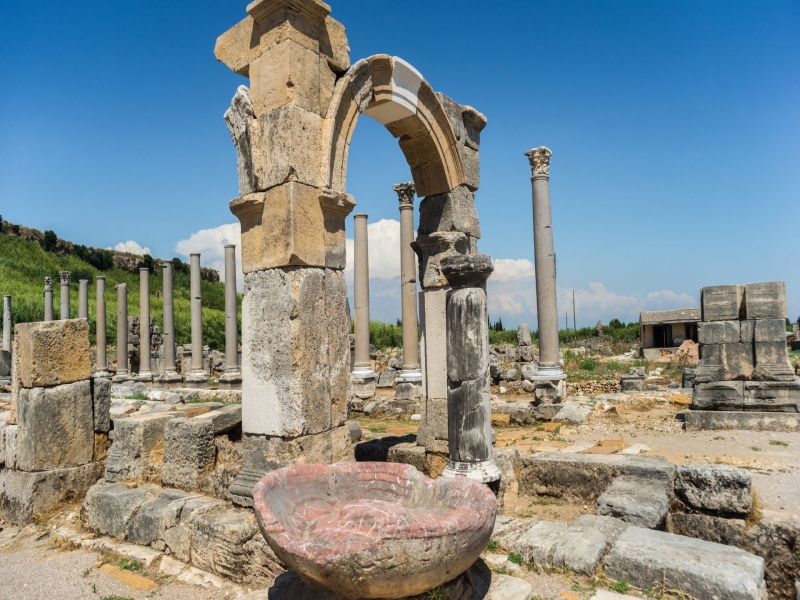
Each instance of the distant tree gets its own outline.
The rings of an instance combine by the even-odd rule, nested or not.
[[[44,231],[44,236],[42,242],[42,247],[45,251],[52,252],[56,250],[57,244],[58,239],[54,231],[50,230]]]
[[[495,331],[502,332],[500,331],[504,331],[504,329],[501,318],[498,318],[498,320],[495,325]]]
[[[11,229],[14,235],[19,235],[20,231],[20,226],[16,224],[11,225]]]
[[[189,264],[184,263],[180,258],[176,257],[172,259],[173,271],[176,273],[180,273],[189,274],[190,270]]]
[[[94,250],[90,256],[88,262],[97,269],[101,271],[107,271],[112,269],[114,265],[113,262],[113,256],[110,250]]]
[[[615,318],[609,322],[608,327],[613,329],[617,329],[624,328],[625,324],[619,320]]]
[[[154,273],[157,266],[157,263],[153,257],[148,254],[144,254],[143,261],[139,261],[138,268],[147,268],[150,273]]]

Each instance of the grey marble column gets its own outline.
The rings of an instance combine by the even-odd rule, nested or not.
[[[116,286],[117,292],[117,368],[114,381],[125,381],[130,379],[129,373],[128,352],[128,322],[127,299],[127,284],[121,283]]]
[[[547,147],[539,147],[525,153],[529,160],[532,172],[535,270],[537,301],[538,332],[540,349],[537,379],[555,381],[566,378],[560,367],[555,253],[554,249],[549,188],[549,169],[552,152]]]
[[[172,262],[166,261],[161,263],[163,271],[163,326],[164,360],[164,373],[160,380],[161,383],[168,384],[181,382],[182,379],[176,368],[176,356],[174,318],[173,270]]]
[[[107,326],[106,319],[107,315],[105,294],[106,284],[106,280],[105,276],[98,276],[96,279],[96,371],[95,376],[104,377],[108,377],[107,352]]]
[[[360,378],[369,378],[375,375],[371,365],[370,352],[370,336],[369,325],[370,321],[369,300],[369,267],[367,214],[355,214],[354,219],[354,291],[355,313],[355,360],[352,376]]]
[[[53,321],[54,317],[53,302],[54,304],[53,293],[53,282],[51,277],[44,277],[44,321]]]
[[[7,295],[8,296],[4,296],[3,309],[3,327],[2,350],[7,352],[11,352],[12,342],[12,297]]]
[[[136,378],[137,381],[151,382],[153,378],[151,367],[151,356],[150,352],[151,346],[150,323],[150,273],[149,268],[144,267],[139,269],[140,279],[140,331],[139,342],[140,363],[139,372]]]
[[[416,256],[411,244],[415,241],[414,214],[413,216],[415,188],[412,182],[398,184],[393,186],[394,191],[398,194],[400,214],[401,274],[402,322],[403,350],[403,366],[402,371],[397,379],[398,382],[421,384],[422,378],[419,355],[418,330]]]
[[[236,268],[235,245],[225,245],[225,328],[226,350],[226,362],[225,371],[219,382],[235,386],[241,383],[241,372],[238,357],[238,309],[236,285]]]
[[[452,289],[447,295],[446,326],[447,353],[449,462],[442,476],[464,476],[487,483],[499,481],[501,473],[492,456],[491,399],[489,361],[488,307],[486,289],[486,281],[493,271],[491,257],[480,254],[447,257],[441,261],[442,271]]]
[[[83,279],[79,281],[79,310],[78,319],[88,319],[88,310],[89,306],[88,293],[88,280]]]
[[[60,320],[68,320],[70,317],[70,280],[71,272],[63,271],[59,272],[60,286]]]
[[[201,384],[208,381],[203,364],[202,310],[201,289],[201,279],[200,254],[190,254],[190,261],[191,329],[191,370],[186,380],[191,381],[195,384]]]

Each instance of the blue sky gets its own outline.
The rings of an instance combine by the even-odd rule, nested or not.
[[[332,1],[332,15],[347,27],[353,61],[379,52],[407,59],[440,91],[483,112],[489,121],[482,140],[482,186],[476,197],[483,232],[480,249],[496,258],[499,276],[490,285],[492,317],[502,316],[505,325],[534,320],[533,257],[529,168],[523,151],[542,144],[552,148],[551,189],[562,314],[571,310],[571,290],[578,290],[578,326],[616,317],[633,321],[640,310],[697,304],[701,285],[786,280],[791,318],[800,316],[800,269],[798,265],[800,220],[800,5],[797,1],[743,2],[733,0],[560,2],[417,1],[375,4]],[[213,59],[214,39],[245,16],[246,2],[192,1],[110,3],[91,0],[59,4],[46,0],[37,3],[7,2],[0,5],[0,214],[14,222],[55,231],[62,237],[88,245],[113,246],[130,239],[160,257],[172,257],[202,238],[207,245],[217,227],[235,222],[227,203],[237,195],[235,153],[222,117],[237,86],[247,82]],[[365,118],[359,122],[350,156],[348,188],[373,223],[399,217],[391,184],[410,178],[397,142],[379,125]],[[389,320],[400,314],[388,223],[371,230],[379,258],[373,259],[373,317]],[[203,248],[206,263],[215,264],[215,250]]]

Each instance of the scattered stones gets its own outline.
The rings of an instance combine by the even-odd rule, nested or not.
[[[722,465],[687,464],[678,465],[675,486],[675,490],[679,498],[692,508],[701,510],[742,515],[751,513],[753,500],[751,473],[745,470]]]
[[[669,499],[663,482],[637,477],[623,476],[615,479],[609,488],[598,498],[596,509],[598,515],[616,517],[630,524],[651,529],[656,529],[662,527],[665,521],[669,506]]]
[[[565,403],[556,415],[551,419],[554,421],[564,421],[576,424],[581,424],[592,411],[589,407],[569,403]]]
[[[125,484],[119,483],[101,484],[96,485],[89,489],[81,509],[81,518],[85,525],[91,529],[118,539],[124,539],[128,532],[128,528],[134,516],[143,504],[158,493],[159,488],[152,486],[130,488]]]

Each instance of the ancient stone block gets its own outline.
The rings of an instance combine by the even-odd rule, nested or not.
[[[644,391],[644,377],[622,377],[620,381],[620,392]]]
[[[676,495],[691,508],[726,514],[746,515],[750,513],[753,503],[752,478],[749,472],[742,469],[721,465],[690,464],[686,463],[678,466],[675,487]]]
[[[349,346],[348,337],[350,322],[346,309],[346,284],[342,272],[332,270],[287,268],[247,274],[245,278],[245,299],[243,305],[243,426],[245,433],[292,437],[323,432],[339,426],[345,422],[349,395]]]
[[[209,475],[214,468],[216,453],[214,442],[214,428],[213,423],[210,419],[194,418],[190,419],[179,418],[170,420],[165,424],[164,437],[164,458],[161,473],[161,480],[164,485],[192,490],[197,489],[202,479]]]
[[[225,113],[224,118],[237,151],[237,165],[239,180],[239,191],[242,196],[264,189],[264,173],[265,167],[261,142],[261,132],[259,123],[256,119],[251,100],[249,89],[245,86],[240,86],[232,99],[231,106]]]
[[[240,426],[242,422],[242,409],[241,405],[228,405],[195,417],[195,419],[207,420],[211,422],[214,434],[215,435],[226,433]]]
[[[262,115],[286,105],[294,105],[316,114],[321,114],[320,97],[320,74],[321,66],[328,70],[328,65],[320,62],[319,54],[291,40],[287,40],[266,50],[250,64],[251,93],[254,110],[257,115]]]
[[[91,371],[88,321],[78,319],[18,324],[15,328],[15,359],[19,369],[13,375],[24,388],[57,386],[90,379]]]
[[[6,469],[17,469],[16,462],[16,444],[18,428],[18,425],[6,424],[4,432],[5,433],[4,446],[0,449],[4,454],[4,462]]]
[[[753,345],[749,343],[730,343],[724,345],[725,379],[734,380],[745,380],[753,377],[755,359]]]
[[[191,562],[191,551],[192,533],[188,523],[194,515],[198,513],[212,510],[226,505],[222,501],[206,497],[193,495],[185,501],[179,515],[179,522],[167,528],[162,536],[166,548],[179,560],[186,562]]]
[[[143,545],[150,545],[163,539],[164,533],[169,529],[178,525],[181,513],[187,501],[191,498],[197,498],[197,496],[176,490],[164,490],[157,497],[142,504],[129,526],[127,535],[127,539],[133,543]]]
[[[616,478],[608,489],[597,500],[596,511],[598,515],[618,518],[632,525],[654,529],[662,527],[665,521],[669,506],[669,498],[664,483],[639,477],[623,477]]]
[[[753,321],[747,321],[747,323],[752,323],[754,328],[754,342],[759,343],[781,343],[786,347],[786,330],[785,319],[781,318],[779,319],[761,319]]]
[[[744,410],[787,412],[793,413],[800,412],[800,381],[753,381],[744,383]]]
[[[674,534],[701,539],[707,541],[746,549],[746,524],[744,519],[713,516],[704,514],[677,512],[672,512],[667,519],[667,531]]]
[[[738,412],[728,411],[692,410],[685,413],[685,426],[687,430],[728,430],[732,429],[762,431],[800,432],[800,417],[797,413],[775,412],[767,412],[751,410]]]
[[[133,480],[141,477],[147,467],[153,465],[160,468],[164,454],[164,429],[167,422],[171,419],[184,416],[181,412],[162,413],[163,412],[130,417],[114,419],[113,441],[107,462],[105,478],[110,482]]]
[[[704,322],[698,323],[698,340],[700,344],[706,345],[710,344],[739,343],[741,340],[741,333],[740,322],[738,321],[726,321]]]
[[[157,495],[161,488],[153,486],[143,486],[132,488],[125,484],[119,483],[99,483],[90,488],[87,493],[81,509],[81,519],[85,526],[100,533],[114,537],[121,540],[126,537],[130,523],[137,512],[144,503]]]
[[[380,373],[378,382],[376,387],[385,389],[393,387],[397,373],[397,371],[393,369],[387,369]]]
[[[12,364],[11,355],[10,351],[0,350],[0,378],[6,378],[11,376]]]
[[[725,285],[721,286],[715,286],[703,287],[701,291],[702,322],[717,321],[738,321],[742,312],[742,301],[744,290],[743,286],[731,285]]]
[[[195,511],[188,521],[187,526],[191,533],[191,563],[198,568],[234,580],[241,580],[246,561],[244,545],[256,535],[260,535],[254,514],[240,509],[225,507],[220,507],[204,511]]]
[[[786,299],[786,288],[784,282],[768,282],[764,283],[745,284],[744,289],[744,317],[749,320],[764,319],[777,319],[784,320],[787,314]]]
[[[754,344],[755,352],[755,370],[754,379],[761,379],[770,380],[772,379],[793,381],[794,375],[788,357],[786,341],[767,343],[757,342]]]
[[[7,463],[5,469],[0,469],[0,515],[9,522],[19,525],[24,525],[45,514],[51,509],[59,504],[76,501],[84,497],[88,489],[103,476],[103,462],[94,462],[73,468],[34,472],[28,472],[12,469]]]
[[[519,553],[526,560],[543,567],[553,567],[569,570],[587,576],[592,576],[607,550],[610,543],[600,531],[582,527],[572,527],[559,523],[540,521],[532,526],[528,531],[511,544],[513,551]]]
[[[89,463],[93,460],[94,440],[91,384],[89,380],[48,388],[23,388],[20,392],[18,407],[17,468],[24,471],[41,471],[50,469],[75,467]]]
[[[94,377],[92,380],[92,393],[93,413],[94,431],[97,433],[108,433],[110,429],[111,384],[111,379]]]
[[[740,381],[718,381],[720,382],[701,383],[697,383],[694,388],[692,403],[693,408],[701,410],[742,410],[744,402],[744,382]]]
[[[611,578],[623,580],[642,589],[652,589],[660,586],[697,598],[727,598],[739,600],[759,600],[764,597],[764,560],[740,549],[637,527],[630,527],[618,539],[604,561],[604,572]]]
[[[532,343],[530,329],[528,324],[519,324],[517,333],[518,345],[521,346],[530,346]]]
[[[424,198],[420,204],[418,235],[426,235],[436,232],[442,232],[453,231],[465,233],[477,238],[481,237],[480,227],[473,193],[464,186],[460,186],[449,192]]]
[[[473,192],[477,191],[480,186],[480,157],[478,151],[459,144],[458,149],[461,158],[463,173],[464,184],[466,188]]]

